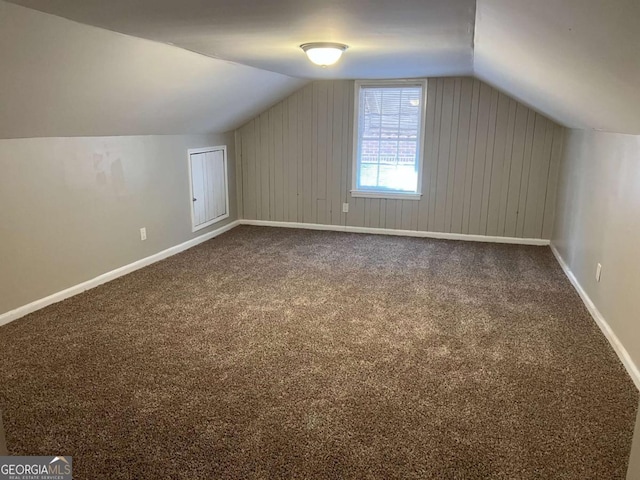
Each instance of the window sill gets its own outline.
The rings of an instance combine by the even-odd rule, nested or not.
[[[421,199],[422,194],[418,193],[403,193],[387,192],[365,191],[353,190],[350,192],[352,197],[359,198],[371,198],[384,199],[417,200]]]

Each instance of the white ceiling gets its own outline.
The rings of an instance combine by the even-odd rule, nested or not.
[[[389,78],[472,74],[473,56],[473,27],[475,16],[475,0],[166,0],[11,0],[15,3],[87,24],[135,36],[172,44],[210,56],[292,76],[307,78]],[[298,45],[314,41],[334,41],[350,45],[343,62],[325,71],[309,63]]]
[[[105,31],[0,1],[0,138],[200,133],[229,131],[303,85],[304,81],[274,73],[207,57],[175,47]]]
[[[193,133],[230,130],[306,83],[300,78],[392,78],[472,74],[566,126],[640,135],[640,0],[323,0],[10,0],[15,3],[57,15],[48,15],[0,1],[0,136],[103,135],[157,133]],[[324,70],[310,63],[297,45],[311,41],[336,41],[351,45],[340,63]]]
[[[475,30],[474,75],[569,127],[595,129],[619,133],[640,134],[640,0],[478,0]]]

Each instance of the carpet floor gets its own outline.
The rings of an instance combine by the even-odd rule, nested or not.
[[[254,227],[240,227],[190,250],[0,327],[0,402],[11,455],[73,455],[74,479],[584,479],[624,480],[638,397],[635,387],[547,247],[520,246]]]

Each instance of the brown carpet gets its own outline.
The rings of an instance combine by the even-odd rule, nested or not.
[[[0,328],[0,400],[10,453],[17,455],[74,455],[75,479],[315,479],[624,479],[638,396],[633,384],[547,248],[251,227],[240,227],[198,247],[33,314]]]

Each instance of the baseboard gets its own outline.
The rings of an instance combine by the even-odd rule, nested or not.
[[[550,244],[551,249],[559,264],[581,298],[587,309],[600,329],[611,345],[633,381],[637,389],[640,390],[640,371],[631,358],[628,352],[603,316],[580,284],[575,276],[554,245]]]
[[[307,229],[373,234],[470,241],[531,245],[549,245],[549,240],[539,239],[473,235],[464,234],[376,228],[287,222],[281,222],[243,219],[234,221],[211,232],[129,264],[96,277],[0,315],[0,326],[34,312],[47,306],[58,302],[110,281],[190,248],[217,236],[239,225],[249,225]]]
[[[265,226],[291,228],[359,233],[382,235],[403,236],[426,238],[482,242],[546,246],[550,244],[549,240],[544,239],[491,236],[466,234],[435,232],[407,230],[364,227],[337,225],[332,225],[305,223],[285,222],[241,219],[240,223],[244,225]]]
[[[629,354],[598,309],[579,283],[575,276],[550,240],[538,239],[472,235],[463,234],[375,228],[287,222],[282,222],[244,219],[234,221],[213,231],[134,262],[28,304],[0,315],[0,326],[34,312],[47,306],[61,301],[117,278],[186,250],[215,237],[240,225],[250,225],[361,233],[470,241],[533,245],[549,245],[560,266],[578,293],[592,317],[613,348],[638,389],[640,390],[640,371],[631,358]]]
[[[200,236],[129,264],[100,275],[94,278],[25,305],[0,315],[0,326],[8,323],[50,305],[61,301],[117,278],[154,263],[174,255],[211,239],[239,225],[241,223],[237,220],[224,226]]]

